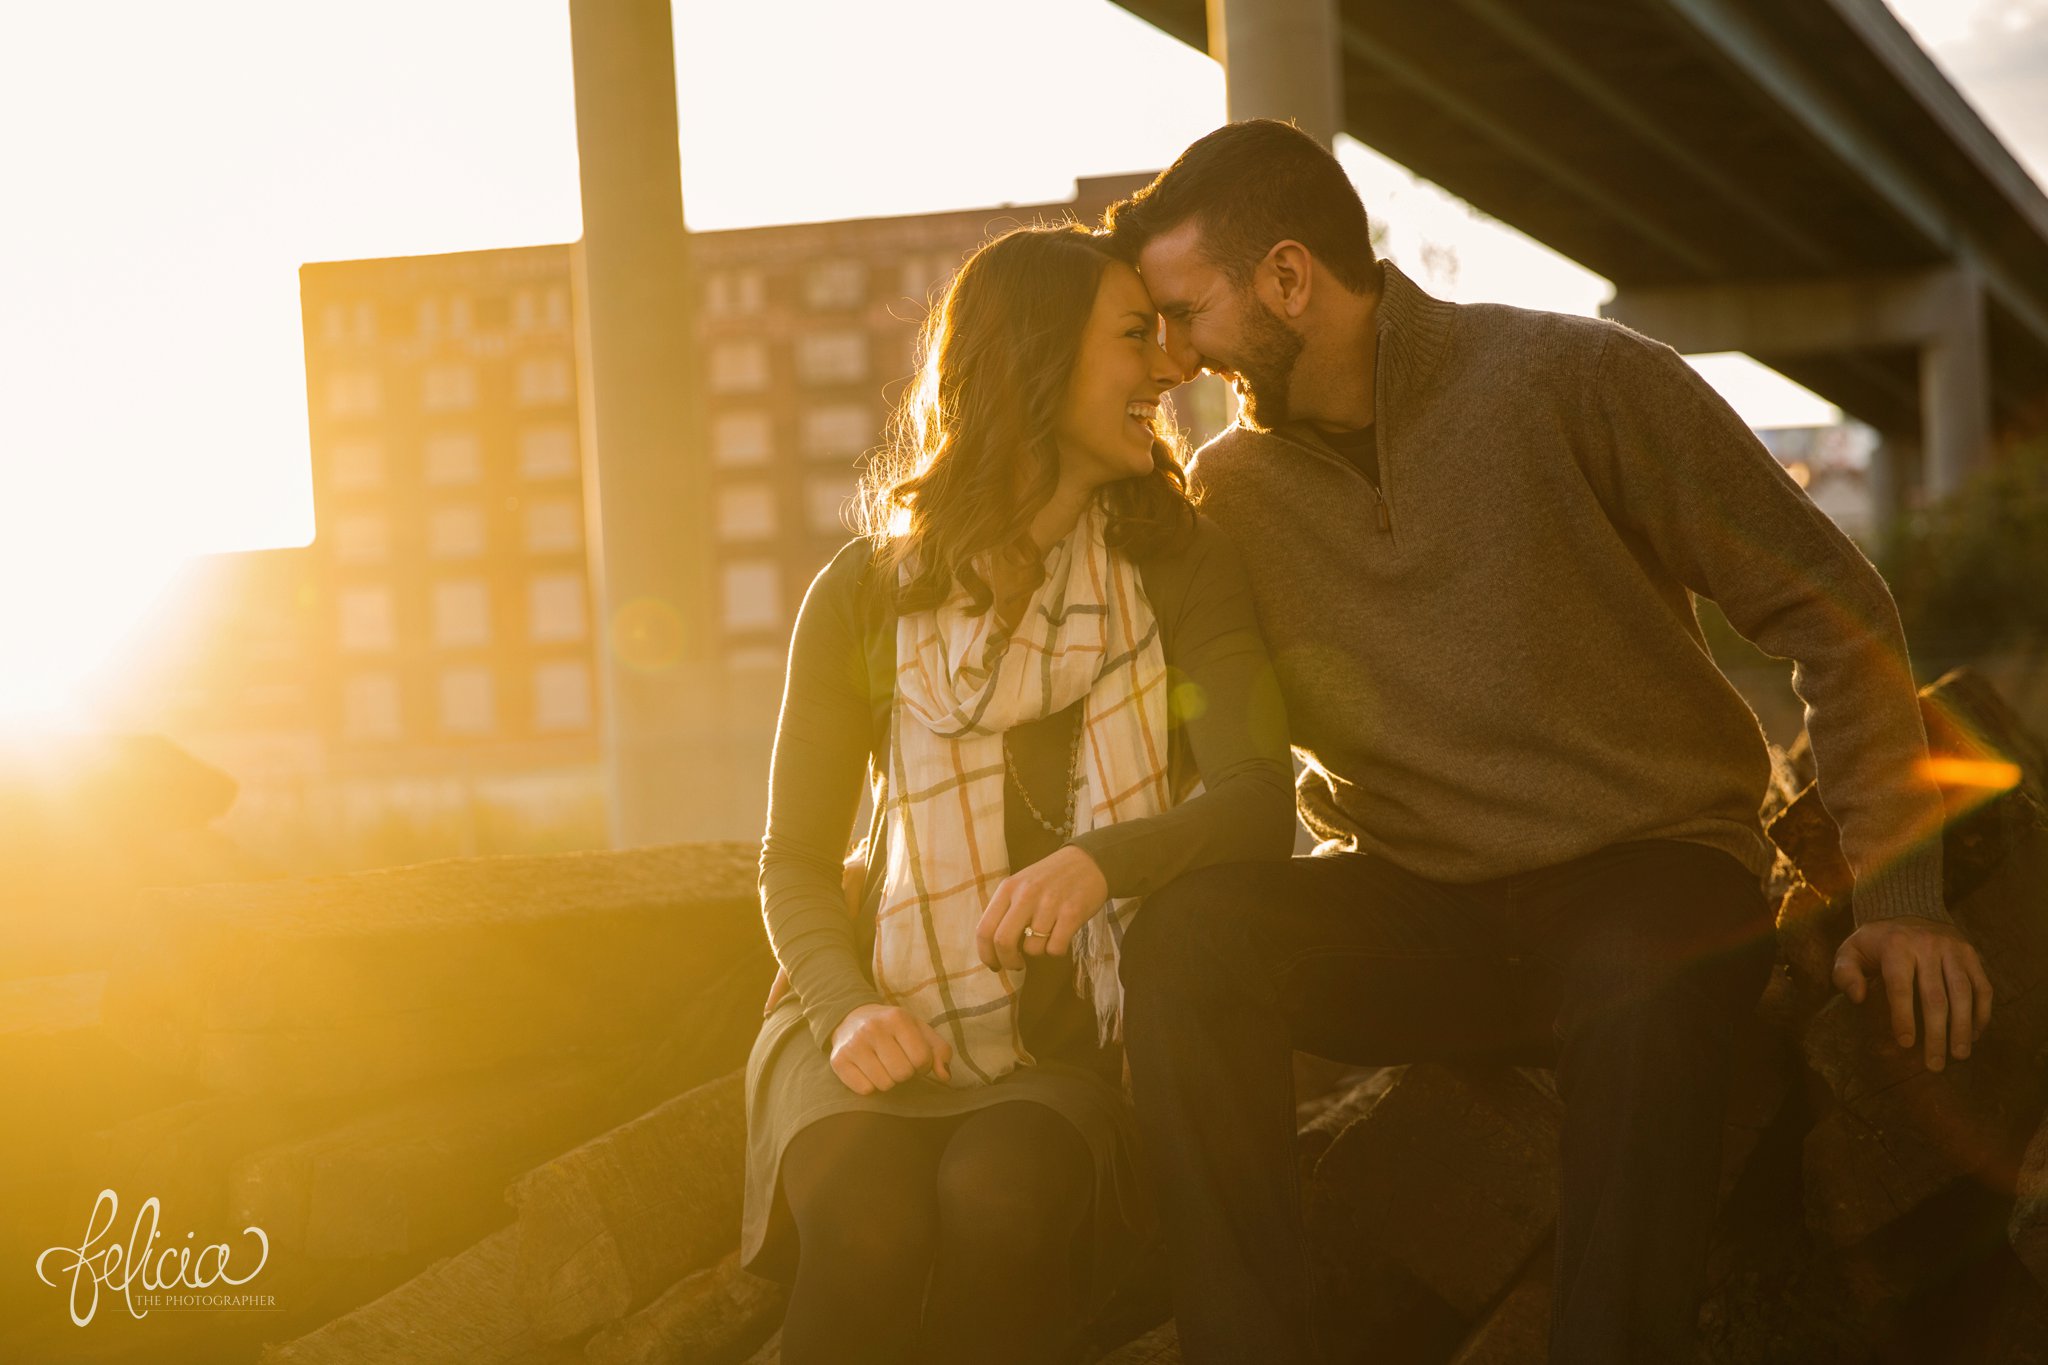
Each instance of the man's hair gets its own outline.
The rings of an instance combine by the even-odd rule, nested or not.
[[[1274,244],[1289,239],[1302,243],[1335,278],[1356,293],[1374,292],[1377,282],[1368,216],[1353,185],[1330,152],[1291,124],[1264,118],[1226,124],[1190,145],[1172,165],[1132,197],[1109,207],[1103,222],[1118,253],[1134,263],[1146,243],[1192,219],[1199,221],[1202,253],[1240,287],[1249,283],[1257,266]]]

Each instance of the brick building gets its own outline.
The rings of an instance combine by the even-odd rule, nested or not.
[[[601,840],[599,681],[577,388],[579,360],[568,244],[430,256],[309,264],[300,271],[317,538],[311,547],[271,561],[291,575],[296,712],[267,722],[312,742],[293,751],[316,755],[293,780],[303,817],[352,830],[412,818],[448,831],[449,852]],[[694,234],[703,403],[717,581],[706,585],[731,681],[731,773],[705,775],[734,791],[735,829],[758,829],[774,715],[792,616],[811,577],[850,534],[844,517],[860,457],[875,446],[911,368],[918,325],[957,264],[989,234],[1020,222],[1094,215],[1146,176],[1082,180],[1071,202]],[[247,730],[230,704],[163,726],[205,755],[208,735]],[[243,636],[208,642],[217,704],[234,694]],[[1212,381],[1181,414],[1198,431],[1221,427],[1223,396]]]

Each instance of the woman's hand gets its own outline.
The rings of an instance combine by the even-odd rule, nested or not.
[[[1111,899],[1106,878],[1095,860],[1079,847],[1069,844],[1001,881],[978,926],[977,939],[980,958],[994,971],[1003,967],[1021,971],[1027,964],[1027,956],[1064,955],[1075,932]],[[1020,937],[1027,925],[1036,931],[1030,939]]]
[[[834,1030],[830,1063],[834,1072],[856,1094],[867,1095],[888,1090],[897,1083],[910,1080],[921,1071],[929,1070],[942,1082],[950,1083],[948,1066],[953,1048],[938,1032],[900,1006],[867,1003],[850,1010]]]

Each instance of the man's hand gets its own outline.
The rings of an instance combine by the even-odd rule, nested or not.
[[[865,1004],[850,1010],[834,1031],[830,1065],[846,1086],[862,1096],[872,1094],[913,1078],[920,1071],[930,1070],[938,1080],[949,1084],[950,1043],[934,1029],[902,1007],[884,1004]]]
[[[1027,966],[1026,956],[1064,955],[1075,932],[1111,899],[1106,878],[1092,857],[1075,845],[1068,845],[1001,881],[978,926],[977,939],[980,957],[993,971],[1005,967],[1019,971]],[[1036,931],[1030,939],[1020,937],[1027,925]]]
[[[1913,915],[1872,921],[1856,929],[1844,942],[1835,959],[1832,981],[1855,1003],[1863,1004],[1870,980],[1882,981],[1888,998],[1894,1033],[1902,1049],[1913,1047],[1916,1037],[1914,1006],[1917,998],[1925,1025],[1925,1064],[1930,1070],[1941,1071],[1948,1055],[1964,1060],[1991,1018],[1992,987],[1974,947],[1955,925]]]

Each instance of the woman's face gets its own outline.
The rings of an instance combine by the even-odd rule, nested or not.
[[[1159,345],[1159,322],[1148,293],[1135,269],[1118,261],[1105,266],[1068,385],[1056,430],[1060,450],[1062,482],[1089,487],[1148,474],[1155,468],[1152,451],[1160,396],[1182,378]]]

